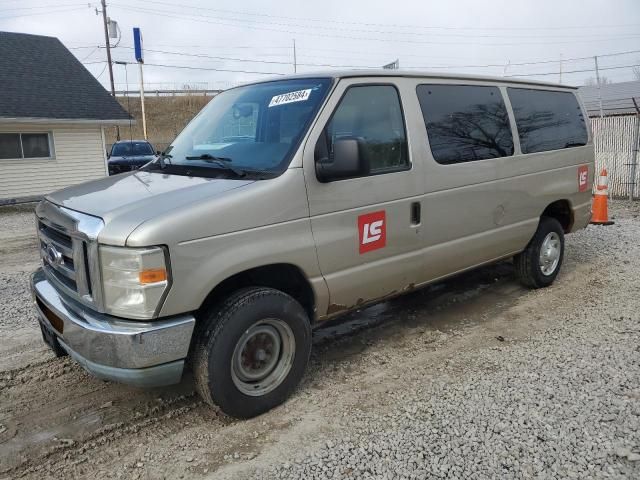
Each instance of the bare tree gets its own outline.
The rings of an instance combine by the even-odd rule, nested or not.
[[[443,159],[443,163],[450,163],[460,161],[468,161],[483,158],[494,158],[507,156],[513,154],[513,146],[511,138],[511,133],[507,111],[502,103],[495,102],[488,104],[478,104],[462,112],[455,112],[436,122],[429,122],[427,126],[431,136],[439,141],[431,143],[431,148],[437,150],[441,149],[449,156],[454,155],[454,157]]]
[[[595,86],[597,85],[597,81],[596,77],[590,77],[585,80],[585,86]],[[600,84],[603,85],[609,84],[613,83],[612,80],[604,76],[600,76]]]

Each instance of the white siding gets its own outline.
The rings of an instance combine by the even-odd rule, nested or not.
[[[1,124],[0,132],[52,132],[55,159],[24,159],[14,160],[0,159],[0,201],[11,199],[43,195],[68,186],[105,176],[107,174],[105,165],[101,130],[101,126],[65,125],[45,125]]]

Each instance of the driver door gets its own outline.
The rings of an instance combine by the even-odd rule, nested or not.
[[[412,158],[405,112],[414,113],[415,106],[403,100],[416,92],[404,89],[403,79],[386,79],[381,83],[364,83],[363,79],[344,79],[337,86],[315,125],[305,148],[303,161],[312,227],[320,268],[328,287],[330,297],[328,315],[374,300],[393,295],[410,288],[420,281],[423,261],[420,251],[424,239],[421,222],[421,202],[424,189],[422,164]],[[341,138],[358,139],[361,154],[366,155],[368,168],[351,178],[318,179],[314,151],[327,151],[331,156],[336,140]],[[318,142],[327,142],[324,148],[318,148]],[[318,312],[321,317],[326,312]]]

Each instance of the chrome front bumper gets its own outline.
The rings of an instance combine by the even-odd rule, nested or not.
[[[39,269],[31,277],[31,288],[40,323],[49,335],[54,338],[65,351],[88,371],[99,378],[145,387],[160,386],[178,383],[181,378],[195,323],[194,315],[184,315],[149,322],[131,321],[98,313],[58,292],[48,280],[43,270]]]

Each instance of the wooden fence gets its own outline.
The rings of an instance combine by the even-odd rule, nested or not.
[[[591,124],[594,136],[596,159],[596,178],[602,167],[607,168],[609,184],[609,193],[611,197],[622,198],[628,198],[632,186],[635,182],[634,198],[640,198],[640,164],[636,168],[635,178],[631,179],[634,150],[638,148],[638,127],[639,117],[635,115],[626,115],[601,118],[591,118]],[[636,162],[640,162],[640,155],[636,158]]]

